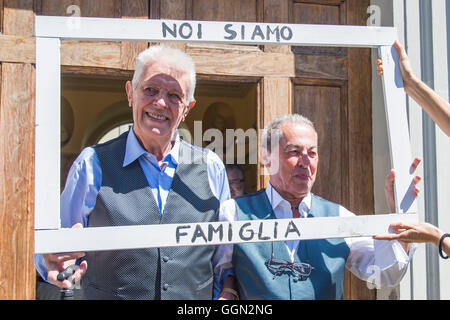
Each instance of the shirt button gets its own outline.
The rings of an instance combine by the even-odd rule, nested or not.
[[[168,290],[169,286],[167,283],[163,285],[163,290],[166,291]]]
[[[168,256],[164,256],[163,259],[164,262],[168,262],[170,260]]]

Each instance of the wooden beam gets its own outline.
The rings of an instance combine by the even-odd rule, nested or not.
[[[263,21],[267,23],[289,23],[289,14],[290,4],[291,0],[264,0],[263,5]],[[292,47],[288,45],[264,45],[264,52],[270,52],[289,53]]]
[[[192,14],[192,5],[191,1],[187,0],[179,0],[175,1],[151,1],[154,2],[159,2],[160,7],[159,14],[159,19],[185,20],[186,18],[188,7],[190,10],[190,14]],[[185,51],[186,43],[184,42],[169,42],[164,44],[165,45]]]
[[[4,5],[4,0],[0,0],[0,34],[3,33],[3,22],[4,8],[3,3]]]
[[[94,42],[62,41],[61,46],[61,65],[71,66],[102,67],[120,69],[123,67],[130,67],[130,65],[122,61],[122,47],[121,42]]]
[[[120,68],[126,70],[132,70],[135,66],[135,62],[137,55],[148,47],[148,42],[137,42],[121,41]],[[122,18],[133,18],[148,19],[149,10],[148,9],[149,4],[147,0],[122,0],[122,9],[121,7]]]
[[[0,62],[23,63],[35,63],[35,42],[34,38],[28,37],[19,36],[11,35],[0,35]]]
[[[32,0],[3,0],[3,34],[9,35],[24,36],[32,36],[34,32],[34,4]]]
[[[291,107],[291,93],[292,89],[291,80],[285,77],[279,78],[265,77],[263,87],[264,107],[263,118],[264,126],[266,125],[274,119],[279,116],[289,114],[292,112]]]
[[[131,80],[133,74],[133,70],[124,70],[112,68],[98,67],[74,66],[66,66],[62,65],[61,68],[61,74],[64,75],[78,76],[82,77],[110,79],[123,80]]]
[[[196,44],[188,44],[185,51],[194,59],[198,73],[216,75],[234,75],[256,77],[270,76],[279,77],[294,77],[296,68],[293,54],[289,53],[269,52],[265,53],[254,47],[225,45],[204,46]],[[125,59],[124,45],[120,42],[74,41],[61,41],[61,66],[106,68],[110,69],[133,70],[135,56],[139,50],[128,48],[129,57]],[[35,63],[35,38],[28,37],[0,35],[0,61],[18,63]],[[132,44],[143,50],[147,46],[145,41]]]
[[[34,67],[30,64],[20,64],[2,63],[1,73],[0,144],[1,167],[0,174],[0,249],[0,299],[33,299],[35,294],[35,269],[33,261],[34,245],[34,109],[35,84],[34,79]]]
[[[261,113],[261,128],[265,128],[271,121],[280,116],[292,113],[292,84],[290,78],[284,77],[265,77],[263,80],[263,107]],[[261,183],[263,187],[267,186],[267,182],[269,181],[269,177],[266,172]]]
[[[295,64],[293,54],[273,52],[266,53],[261,51],[254,47],[242,46],[219,45],[204,47],[206,46],[187,44],[186,51],[194,60],[196,64],[197,72],[219,75],[233,75],[263,77],[265,76],[274,77],[293,77],[295,74]]]

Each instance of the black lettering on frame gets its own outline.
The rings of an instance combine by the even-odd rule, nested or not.
[[[173,38],[177,38],[177,28],[175,22],[173,25],[173,29],[172,29],[164,22],[162,22],[162,33],[164,38],[168,37],[167,36],[167,31]]]
[[[198,39],[202,39],[202,24],[199,23],[198,26],[197,33],[197,37]]]
[[[196,225],[196,227],[191,240],[192,243],[195,243],[197,239],[198,238],[200,237],[204,239],[205,242],[207,242],[207,240],[206,236],[203,231],[200,225]]]
[[[185,236],[188,234],[185,232],[180,232],[181,229],[188,229],[191,227],[188,225],[179,225],[181,226],[177,226],[176,231],[176,242],[178,243],[180,242],[180,238],[181,236]]]
[[[263,236],[263,228],[264,222],[260,222],[258,234],[258,239],[261,240],[268,240],[271,238],[268,236]]]
[[[231,222],[228,226],[228,241],[232,241],[233,236],[233,232],[232,225]]]
[[[270,40],[270,35],[273,34],[275,35],[275,38],[278,43],[280,40],[280,33],[278,25],[273,31],[270,27],[271,26],[267,26],[267,30],[266,39],[269,40]]]
[[[249,233],[249,236],[244,236],[244,232],[246,227],[251,226],[251,223],[246,223],[242,225],[239,232],[240,239],[247,241],[252,240],[254,235],[254,231],[251,229],[246,231],[250,232]]]
[[[258,36],[263,40],[265,39],[264,34],[261,29],[259,25],[256,25],[252,35],[251,40],[254,40],[256,36]]]
[[[281,37],[285,40],[291,40],[293,36],[293,32],[292,31],[289,27],[285,26],[283,27],[282,27],[280,31]]]
[[[192,26],[188,23],[186,22],[182,24],[181,24],[179,28],[179,33],[180,37],[184,39],[188,39],[192,36],[193,30]],[[185,32],[187,26],[188,32],[186,35]]]
[[[216,230],[213,225],[209,224],[208,227],[208,241],[212,241],[214,233],[219,233],[219,240],[222,241],[223,237],[223,225],[219,225],[219,226]]]
[[[293,221],[290,221],[286,230],[285,237],[287,237],[289,233],[293,232],[297,233],[298,236],[300,236],[300,232]]]
[[[274,224],[274,239],[277,239],[278,233],[278,222],[275,221]]]

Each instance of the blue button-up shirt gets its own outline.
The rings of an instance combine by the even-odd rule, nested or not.
[[[60,199],[61,228],[69,228],[78,222],[87,227],[88,216],[95,206],[97,195],[100,189],[102,178],[102,170],[95,149],[87,146],[80,154],[74,162],[68,174],[65,187]],[[146,151],[140,144],[132,129],[127,138],[123,168],[138,159],[161,213],[163,214],[167,198],[178,163],[180,139],[177,133],[172,149],[159,163],[154,155]],[[213,152],[208,152],[207,161],[208,182],[214,195],[221,203],[231,198],[225,168],[221,159]],[[43,279],[47,280],[47,269],[41,254],[34,257],[36,267]],[[215,255],[213,259],[213,265],[217,264],[221,258]]]

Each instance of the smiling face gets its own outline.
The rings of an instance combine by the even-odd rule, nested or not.
[[[268,157],[268,161],[267,165],[270,175],[270,183],[284,199],[291,201],[303,199],[311,190],[316,178],[318,162],[318,138],[314,128],[307,124],[291,122],[287,122],[280,126],[283,134],[279,142],[278,149],[273,151]]]
[[[189,74],[181,72],[175,69],[168,63],[163,60],[147,65],[134,89],[131,82],[127,81],[126,88],[129,105],[133,110],[133,120],[134,124],[133,129],[144,148],[151,152],[151,147],[157,145],[162,146],[171,142],[173,136],[179,124],[186,116],[195,101],[188,106],[186,102],[186,96],[188,91],[189,81]]]

